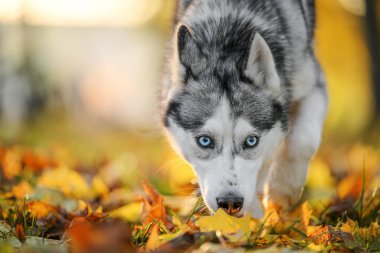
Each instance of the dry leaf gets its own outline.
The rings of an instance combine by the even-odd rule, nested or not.
[[[214,216],[208,216],[200,217],[196,222],[196,226],[198,226],[202,232],[219,231],[233,241],[236,242],[246,241],[252,233],[250,226],[251,215],[249,214],[241,218],[237,218],[229,215],[224,211],[222,209],[218,209]]]
[[[39,219],[43,218],[52,213],[57,212],[57,209],[51,205],[47,203],[39,201],[30,201],[25,204],[25,209],[31,212],[33,216]]]
[[[80,199],[83,198],[87,198],[91,196],[90,188],[85,179],[79,173],[72,170],[66,167],[61,167],[56,169],[47,171],[44,172],[38,181],[38,186],[43,187],[60,190],[68,196],[72,196]]]
[[[131,203],[129,204],[112,211],[109,213],[111,217],[118,218],[120,218],[124,220],[132,222],[136,222],[141,219],[141,215],[142,213],[143,207],[142,203]]]
[[[21,160],[21,155],[20,150],[19,150],[15,148],[14,149],[10,149],[4,152],[6,153],[2,155],[3,157],[1,161],[1,163],[3,170],[4,175],[6,179],[11,180],[16,176],[19,175],[22,169]]]
[[[33,152],[30,150],[26,150],[23,154],[22,160],[25,166],[33,171],[38,172],[55,165],[53,162],[52,162],[47,158],[37,154],[38,153]]]
[[[332,237],[331,230],[332,232],[332,228],[329,226],[309,226],[307,232],[309,240],[312,240],[314,244],[319,245],[327,245],[330,241]]]
[[[162,244],[160,239],[159,236],[159,224],[157,224],[152,228],[150,236],[146,245],[146,250],[151,251],[157,250]]]
[[[30,194],[32,192],[32,188],[28,182],[24,181],[23,181],[17,185],[12,186],[12,192],[15,197],[19,199],[24,199],[26,195]]]
[[[143,200],[143,218],[142,220],[144,225],[150,224],[151,223],[156,220],[160,220],[161,221],[166,225],[167,221],[166,216],[166,211],[164,205],[163,199],[159,194],[148,182],[144,181],[142,185],[144,190],[146,194],[145,198]]]
[[[23,243],[27,240],[26,239],[24,228],[22,224],[20,223],[19,222],[16,226],[15,235],[21,243]]]

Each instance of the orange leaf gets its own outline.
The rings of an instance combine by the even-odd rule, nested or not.
[[[21,159],[19,150],[15,149],[11,149],[13,150],[8,150],[4,152],[6,153],[2,155],[3,157],[1,161],[1,164],[3,168],[3,172],[6,179],[11,180],[16,176],[19,175],[22,169],[21,163]]]
[[[23,225],[20,223],[16,225],[16,229],[15,234],[17,238],[18,238],[21,243],[24,243],[26,240],[26,238]]]
[[[29,210],[32,214],[34,216],[38,219],[44,218],[45,217],[51,213],[57,212],[57,209],[51,205],[44,202],[38,201],[32,201],[25,204],[26,211],[27,210]]]
[[[160,220],[165,223],[167,223],[166,215],[166,211],[164,205],[163,199],[159,194],[148,182],[144,181],[142,184],[144,190],[146,194],[146,195],[143,200],[144,204],[143,207],[143,218],[142,220],[145,225],[152,223],[155,220]]]
[[[101,237],[97,238],[94,237],[97,237],[92,229],[90,222],[89,223],[85,217],[77,217],[72,220],[72,221],[67,231],[67,233],[70,239],[73,246],[75,252],[86,252],[86,248],[90,248],[88,247],[93,244],[93,241],[101,240],[102,238]],[[95,238],[96,240],[93,239]]]
[[[36,172],[41,171],[51,166],[53,167],[55,164],[45,157],[42,156],[29,150],[26,150],[23,155],[22,160],[26,167]]]
[[[362,187],[363,181],[361,176],[359,175],[353,174],[345,178],[338,184],[337,191],[338,195],[340,199],[343,199],[349,196],[356,198],[360,197],[362,191]]]
[[[22,199],[28,194],[32,191],[32,188],[28,182],[24,181],[23,180],[20,184],[12,186],[12,192],[15,197],[19,199]]]
[[[308,230],[307,232],[309,239],[313,241],[314,244],[319,245],[323,244],[326,245],[329,243],[332,237],[332,233],[331,235],[332,228],[329,226],[323,226],[325,227],[319,226],[310,226],[306,229]]]

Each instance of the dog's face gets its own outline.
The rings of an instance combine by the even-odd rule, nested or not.
[[[243,78],[239,71],[238,66],[231,64],[226,68],[209,70],[207,55],[202,55],[194,41],[187,27],[180,27],[178,32],[179,54],[179,68],[180,84],[175,87],[169,99],[165,116],[165,124],[174,144],[183,156],[193,167],[198,179],[203,199],[208,207],[214,211],[221,207],[232,215],[238,216],[251,212],[256,217],[262,216],[262,208],[258,199],[256,187],[259,180],[265,180],[257,177],[263,166],[275,153],[280,142],[284,140],[286,133],[287,118],[282,104],[278,98],[278,78],[273,62],[263,64],[257,61],[269,61],[265,57],[269,49],[261,37],[253,40],[248,61]],[[267,82],[264,87],[260,87],[263,80]],[[273,61],[271,54],[269,60]]]

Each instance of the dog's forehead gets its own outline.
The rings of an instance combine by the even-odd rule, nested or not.
[[[235,123],[238,119],[244,119],[251,124],[251,126],[263,132],[269,129],[274,124],[273,119],[272,101],[260,92],[255,90],[247,84],[235,83],[237,84],[230,84],[228,90],[213,80],[208,80],[201,82],[190,82],[176,98],[169,105],[167,116],[171,117],[178,124],[183,128],[190,130],[200,130],[210,119],[219,120],[223,127],[222,119],[227,119]]]

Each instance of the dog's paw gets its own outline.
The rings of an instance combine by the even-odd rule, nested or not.
[[[270,189],[266,197],[266,199],[264,203],[271,203],[271,202],[278,206],[283,210],[289,210],[299,202],[301,198],[303,190],[303,187],[299,187],[295,188],[291,187],[283,187],[285,188],[277,189]]]

